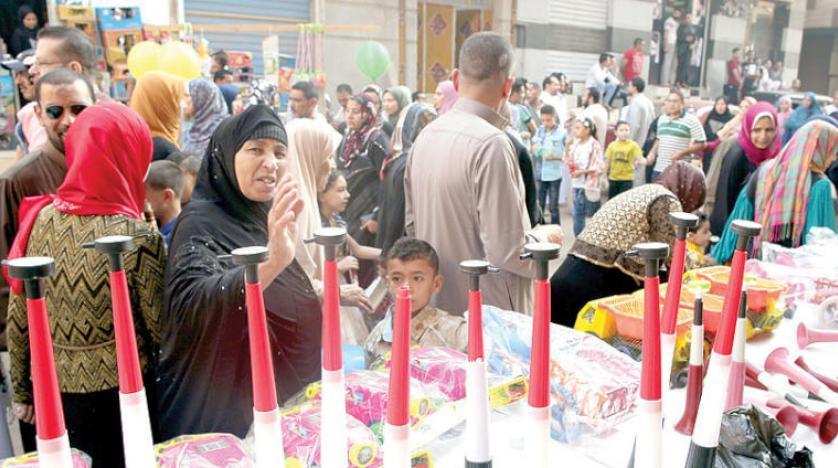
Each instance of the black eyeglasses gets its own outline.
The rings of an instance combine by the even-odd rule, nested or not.
[[[45,112],[49,118],[55,120],[59,119],[64,115],[65,107],[57,105],[53,105],[45,108]],[[77,104],[68,106],[70,112],[73,116],[77,116],[81,114],[88,106],[83,104]]]

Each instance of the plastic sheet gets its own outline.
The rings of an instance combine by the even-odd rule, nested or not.
[[[178,437],[156,445],[155,451],[160,468],[250,468],[255,466],[243,442],[234,435],[219,433],[211,433],[209,434],[187,435]]]
[[[282,421],[286,459],[286,466],[311,467],[320,467],[320,407],[315,401],[293,409],[282,416]],[[347,415],[347,467],[369,468],[382,466],[382,451],[378,439],[368,427],[353,417]]]
[[[714,465],[715,468],[768,468],[775,467],[798,468],[814,468],[811,451],[804,447],[799,449],[785,434],[783,426],[775,419],[752,406],[736,408],[725,413],[722,422],[719,444]]]
[[[0,468],[39,468],[40,466],[38,459],[37,452],[32,452],[16,457],[4,459],[0,464]],[[73,468],[90,468],[92,464],[91,458],[83,452],[76,449],[71,449],[72,451]]]

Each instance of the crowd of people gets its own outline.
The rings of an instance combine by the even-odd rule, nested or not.
[[[731,219],[752,219],[763,224],[763,241],[800,246],[813,226],[835,227],[834,178],[838,124],[812,101],[793,110],[743,99],[736,111],[722,98],[701,118],[687,111],[680,90],[670,91],[658,116],[633,54],[627,53],[624,90],[608,70],[613,57],[605,53],[594,66],[579,108],[566,74],[554,73],[537,82],[513,78],[514,52],[508,40],[495,33],[475,33],[462,44],[457,68],[427,102],[403,85],[383,90],[373,84],[356,93],[347,83],[337,86],[337,108],[321,106],[322,92],[306,81],[293,84],[285,120],[268,105],[232,106],[222,63],[208,79],[184,80],[154,71],[139,79],[128,106],[109,101],[94,85],[95,50],[85,36],[75,28],[51,27],[40,31],[30,73],[34,84],[30,117],[21,130],[27,153],[0,177],[0,246],[4,258],[48,256],[56,259],[56,272],[45,284],[59,380],[71,444],[108,467],[122,465],[114,334],[106,261],[81,245],[105,235],[133,235],[136,247],[125,257],[125,268],[155,435],[160,440],[190,433],[227,432],[244,437],[253,421],[243,269],[224,257],[239,246],[266,245],[271,255],[259,268],[280,401],[286,401],[320,376],[321,302],[323,295],[322,247],[306,242],[320,227],[345,226],[349,238],[339,253],[342,342],[361,347],[368,363],[382,359],[392,343],[392,311],[378,309],[365,290],[378,280],[393,293],[402,285],[411,288],[414,343],[466,349],[467,277],[458,270],[461,260],[486,259],[500,271],[481,280],[484,304],[531,315],[535,264],[520,258],[524,244],[535,242],[569,243],[562,232],[560,204],[571,204],[574,238],[570,251],[551,279],[553,322],[572,326],[579,309],[590,299],[637,290],[642,278],[642,264],[626,253],[638,242],[674,242],[668,214],[681,211],[701,213],[702,223],[690,235],[692,263],[726,262],[732,249]],[[14,407],[27,448],[34,448],[32,388],[25,303],[20,284],[4,281],[3,308],[8,301],[7,345],[11,356]],[[710,252],[710,230],[722,238]],[[617,119],[613,103],[625,101]]]

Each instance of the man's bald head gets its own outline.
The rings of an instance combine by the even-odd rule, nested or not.
[[[459,71],[463,78],[476,83],[491,81],[502,83],[509,77],[514,61],[514,55],[511,45],[508,40],[499,34],[492,32],[481,32],[469,36],[462,46],[459,56]]]

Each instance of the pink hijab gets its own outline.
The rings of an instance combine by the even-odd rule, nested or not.
[[[436,91],[441,93],[443,96],[443,102],[438,112],[439,116],[449,111],[455,103],[458,97],[452,81],[448,80],[439,83],[437,87]]]
[[[764,161],[775,157],[779,151],[781,146],[781,127],[778,126],[778,121],[776,109],[773,105],[767,102],[759,102],[750,106],[746,112],[737,138],[737,142],[744,152],[749,161],[757,166]],[[775,126],[777,132],[773,141],[767,148],[761,149],[756,147],[751,140],[751,133],[756,123],[764,117],[770,118]]]

